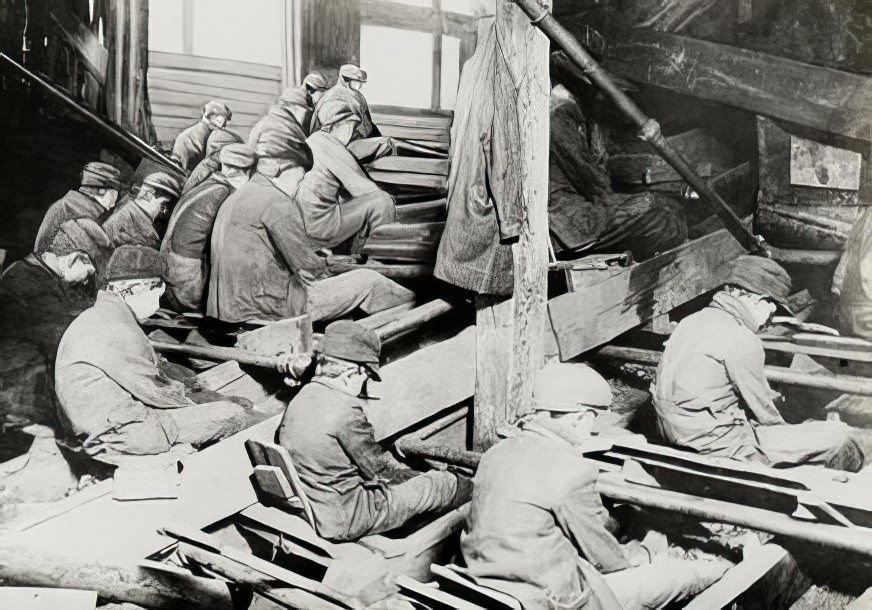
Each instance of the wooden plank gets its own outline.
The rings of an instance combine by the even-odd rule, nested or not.
[[[179,82],[213,86],[223,88],[249,91],[270,94],[277,96],[280,92],[280,82],[242,76],[211,73],[201,73],[169,68],[149,68],[149,75],[159,79]]]
[[[378,272],[386,277],[394,279],[408,279],[432,277],[434,268],[432,264],[406,263],[383,263],[372,260],[363,264],[357,263],[343,263],[330,265],[330,270],[335,273],[342,273],[358,269],[370,269]]]
[[[196,84],[158,78],[149,73],[149,92],[171,92],[182,93],[208,100],[215,99],[223,99],[229,101],[244,101],[270,105],[276,102],[276,96],[271,93],[260,93],[237,89],[221,88],[209,85]]]
[[[97,598],[97,592],[73,589],[38,587],[7,587],[0,587],[0,608],[20,610],[92,610],[96,608]]]
[[[638,82],[667,89],[676,93],[698,97],[763,115],[792,122],[824,132],[868,141],[872,140],[872,117],[868,111],[868,100],[872,98],[872,77],[815,66],[735,47],[649,30],[615,30],[611,35],[605,58],[606,67],[617,74]]]
[[[360,0],[360,14],[361,24],[395,28],[427,33],[431,33],[438,28],[446,35],[459,38],[475,28],[477,21],[475,16],[446,11],[437,11],[430,7],[415,6],[403,3],[378,0]]]
[[[427,223],[390,223],[376,227],[367,239],[367,244],[371,241],[376,242],[380,241],[405,240],[438,241],[444,229],[445,222],[431,222]]]
[[[382,124],[378,126],[382,134],[386,136],[407,139],[411,139],[423,142],[428,142],[447,143],[449,139],[449,134],[447,131],[432,129],[404,127]]]
[[[149,51],[149,66],[156,68],[171,68],[203,72],[212,72],[257,78],[274,81],[281,81],[281,67],[255,63],[190,55],[151,51]]]
[[[264,115],[274,100],[264,101],[247,101],[223,99],[220,95],[207,95],[184,93],[159,89],[150,89],[150,99],[153,109],[155,105],[180,106],[196,109],[198,115],[201,115],[202,107],[211,100],[217,100],[222,101],[230,107],[234,114],[235,120],[237,113]]]
[[[752,548],[746,552],[747,557],[730,569],[715,583],[695,597],[685,606],[685,610],[708,610],[714,608],[743,607],[742,601],[751,602],[755,607],[768,608],[787,608],[809,588],[811,582],[801,574],[794,558],[783,548],[774,544],[765,544],[758,548]]]
[[[499,41],[513,41],[510,45],[497,42],[496,60],[482,75],[474,73],[470,77],[497,79],[497,70],[504,70],[513,75],[524,75],[523,84],[496,86],[492,104],[503,109],[493,116],[507,122],[517,122],[517,130],[505,126],[512,154],[506,154],[505,174],[514,174],[519,182],[519,195],[524,205],[523,220],[517,242],[512,245],[514,285],[512,296],[506,299],[476,298],[476,364],[477,372],[474,408],[473,447],[484,450],[497,441],[497,429],[524,411],[532,401],[533,387],[545,360],[545,328],[547,323],[548,207],[548,141],[550,85],[549,74],[549,41],[518,6],[509,2],[498,2],[496,6],[495,30],[492,34]],[[457,105],[474,103],[467,98],[476,94],[474,85],[472,91],[458,92]],[[474,122],[462,118],[458,128],[480,129]],[[477,60],[478,50],[466,67],[467,71]],[[550,10],[551,2],[546,1],[543,8]]]
[[[435,585],[422,583],[407,576],[403,575],[398,577],[396,583],[403,595],[414,600],[425,608],[431,608],[435,610],[449,609],[466,610],[484,610],[484,607],[447,593]]]
[[[447,187],[447,176],[395,171],[367,170],[371,179],[378,183],[416,186],[426,188],[434,189],[442,191]]]
[[[447,175],[449,165],[447,159],[435,159],[390,155],[376,160],[366,165],[368,169],[385,171],[406,172],[412,172],[424,174],[432,174]]]
[[[397,205],[397,222],[406,223],[419,222],[442,221],[445,219],[447,200],[444,198],[429,201]]]
[[[454,110],[440,109],[427,109],[402,106],[375,104],[369,106],[372,116],[379,114],[394,117],[406,117],[430,119],[436,119],[442,121],[447,121],[449,125],[454,115]],[[440,122],[438,126],[445,124]]]
[[[572,292],[551,299],[547,305],[562,360],[566,360],[605,343],[636,326],[722,284],[726,277],[726,269],[723,264],[744,252],[739,243],[725,230],[720,230],[633,266],[605,271],[574,271],[570,273]]]
[[[100,84],[104,84],[107,74],[109,55],[107,50],[100,42],[98,36],[91,31],[78,17],[68,10],[61,8],[56,12],[51,13],[51,17],[72,47],[76,50],[88,69]]]
[[[449,131],[452,117],[423,117],[371,112],[372,118],[375,123],[379,125],[391,125],[401,127],[407,127],[433,129],[441,131]]]
[[[428,346],[383,367],[381,371],[382,383],[372,386],[379,399],[364,407],[367,416],[374,428],[377,440],[382,441],[397,434],[422,421],[471,397],[475,387],[475,328],[468,327],[450,339]]]
[[[183,118],[195,122],[202,118],[202,106],[192,106],[157,103],[152,103],[152,112],[153,116],[161,118]],[[256,112],[238,112],[231,107],[233,114],[231,121],[227,124],[229,129],[235,124],[252,125],[258,121],[262,115]]]

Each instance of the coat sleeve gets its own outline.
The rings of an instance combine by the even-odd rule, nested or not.
[[[412,478],[418,473],[400,463],[376,441],[373,429],[360,406],[351,407],[351,413],[338,437],[340,444],[353,463],[361,470],[365,478],[372,480],[385,479],[394,484],[403,482]]]
[[[746,407],[760,424],[766,425],[781,424],[785,423],[773,401],[779,394],[771,389],[764,375],[765,355],[763,349],[756,346],[738,349],[726,357],[724,363],[727,374],[740,396]]]
[[[265,211],[262,221],[272,242],[288,267],[305,283],[333,276],[326,265],[326,259],[317,255],[311,247],[308,238],[302,229],[302,219],[296,217],[296,203],[283,201],[281,205],[272,205]]]
[[[594,486],[597,474],[595,469],[582,463],[568,467],[564,470],[572,470],[573,474],[567,488],[554,512],[559,526],[566,536],[571,539],[580,552],[599,572],[608,573],[628,568],[639,563],[637,556],[640,549],[638,543],[623,546],[605,527],[608,518],[608,514]]]

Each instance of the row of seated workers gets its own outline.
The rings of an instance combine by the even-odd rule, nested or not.
[[[337,541],[354,540],[471,503],[461,542],[462,559],[477,583],[514,596],[527,608],[658,608],[694,595],[721,577],[731,564],[724,559],[687,553],[653,530],[639,540],[625,537],[596,492],[597,468],[580,457],[578,449],[595,438],[628,438],[625,419],[612,411],[612,387],[598,372],[582,363],[550,363],[539,373],[531,405],[501,432],[501,440],[485,453],[474,477],[455,470],[415,471],[377,442],[364,408],[377,408],[381,344],[373,331],[347,318],[355,309],[370,314],[414,299],[412,291],[370,270],[331,272],[332,248],[358,250],[375,227],[395,220],[395,201],[368,178],[360,163],[395,152],[394,143],[377,132],[360,89],[367,76],[358,66],[345,65],[333,87],[317,72],[286,92],[253,129],[246,144],[225,127],[232,113],[224,103],[208,102],[200,122],[178,135],[172,156],[188,173],[184,184],[164,171],[148,175],[128,192],[118,168],[96,161],[84,166],[80,185],[51,206],[38,232],[32,254],[6,268],[0,283],[0,411],[5,425],[49,424],[67,449],[113,465],[141,456],[198,448],[238,432],[262,418],[245,399],[217,394],[202,386],[191,371],[159,358],[139,324],[164,305],[180,313],[198,312],[232,327],[253,319],[277,320],[303,314],[328,323],[319,352],[307,364],[310,378],[289,403],[275,437],[289,452],[313,509],[318,535]],[[778,467],[806,464],[855,472],[866,466],[864,433],[835,420],[786,424],[764,373],[765,352],[758,334],[790,294],[791,276],[773,260],[744,256],[731,262],[727,280],[705,308],[684,318],[670,336],[650,390],[662,440],[700,455]],[[622,237],[654,252],[673,245],[643,239],[663,239],[663,214],[650,207],[598,220],[600,236],[632,224]],[[571,177],[552,161],[552,200],[557,207],[568,205]],[[565,100],[558,93],[551,102],[563,113]]]

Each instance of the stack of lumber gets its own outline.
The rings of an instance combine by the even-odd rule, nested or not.
[[[375,261],[393,263],[420,264],[419,275],[430,275],[444,225],[445,215],[445,194],[447,189],[449,132],[453,115],[452,111],[426,110],[388,106],[373,106],[371,110],[374,121],[383,135],[391,137],[397,145],[397,154],[378,159],[365,166],[369,176],[383,188],[395,196],[398,208],[397,222],[377,228],[369,238],[363,250],[364,254]]]

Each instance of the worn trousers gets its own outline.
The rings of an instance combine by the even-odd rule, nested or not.
[[[456,475],[443,471],[434,471],[421,474],[402,483],[387,486],[370,492],[375,495],[374,500],[375,510],[356,513],[345,535],[345,539],[352,540],[368,535],[373,535],[399,528],[415,517],[420,515],[440,513],[457,507],[468,501],[471,494],[471,486],[460,486]]]
[[[383,224],[394,222],[396,218],[396,208],[393,200],[385,191],[377,190],[370,193],[336,204],[323,216],[319,216],[308,224],[307,233],[311,243],[316,247],[333,248],[351,239],[351,253],[359,252],[374,229]],[[328,233],[320,233],[318,226],[331,227]],[[333,216],[338,216],[339,222],[334,221]]]
[[[397,305],[413,301],[415,297],[414,293],[399,284],[371,269],[357,269],[329,278],[316,281],[307,286],[307,313],[313,321],[319,321],[337,319],[359,309],[368,314],[372,314]]]
[[[650,610],[662,608],[673,603],[688,599],[698,594],[721,578],[730,565],[727,561],[692,560],[680,559],[662,559],[648,565],[631,568],[603,575],[604,580],[624,610]]]
[[[354,140],[348,144],[346,148],[356,159],[362,163],[367,163],[388,155],[393,154],[394,149],[389,138],[379,136]]]

